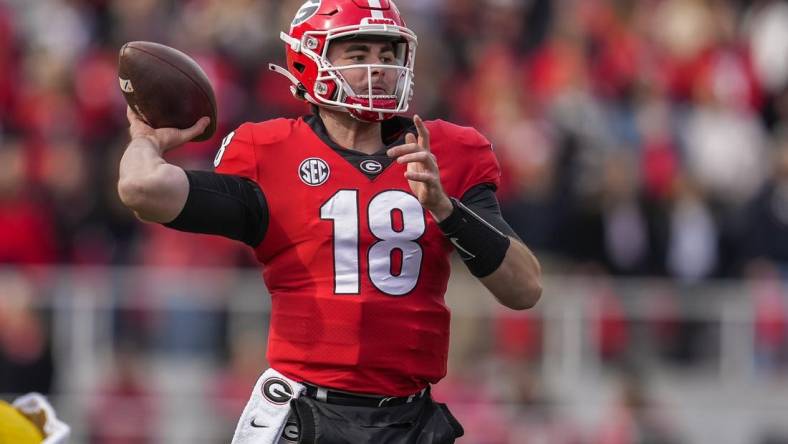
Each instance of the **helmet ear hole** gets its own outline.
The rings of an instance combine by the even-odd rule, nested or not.
[[[305,66],[304,64],[298,62],[294,62],[293,65],[296,70],[300,73],[302,73],[304,72],[306,67]]]
[[[296,87],[295,93],[298,98],[302,100],[306,100],[307,89],[302,85],[304,84],[299,83]]]

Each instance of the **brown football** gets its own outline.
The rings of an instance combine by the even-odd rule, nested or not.
[[[179,50],[157,43],[140,41],[126,43],[120,50],[118,71],[120,86],[127,103],[144,121],[154,128],[166,128],[170,127],[184,129],[192,126],[203,116],[211,117],[211,122],[207,129],[192,141],[203,141],[209,139],[216,130],[217,111],[215,96],[209,80],[205,73],[193,59]]]

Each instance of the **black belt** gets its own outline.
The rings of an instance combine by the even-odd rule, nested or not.
[[[333,390],[301,382],[307,388],[303,395],[313,399],[331,404],[350,406],[377,407],[382,407],[402,405],[417,401],[428,396],[430,391],[428,387],[418,392],[408,396],[398,397],[387,397],[372,395],[359,394]]]

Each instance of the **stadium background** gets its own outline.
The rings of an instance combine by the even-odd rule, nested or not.
[[[465,443],[732,443],[787,443],[788,307],[785,285],[788,232],[788,5],[783,1],[663,0],[398,0],[398,4],[419,38],[415,108],[423,116],[475,126],[493,141],[505,174],[499,195],[508,221],[541,258],[546,275],[543,299],[531,312],[504,311],[457,263],[448,298],[454,314],[449,377],[435,388],[435,397],[450,404],[467,428]],[[290,98],[285,81],[264,69],[268,62],[281,62],[284,52],[278,36],[302,1],[218,0],[0,0],[0,392],[5,399],[33,390],[48,394],[80,443],[225,443],[264,360],[268,300],[250,253],[232,242],[140,224],[120,205],[115,189],[119,157],[127,140],[125,108],[116,78],[117,50],[127,40],[151,40],[175,46],[195,56],[213,81],[219,104],[219,131],[213,140],[174,151],[169,160],[185,167],[208,169],[221,137],[243,121],[304,114],[305,108]]]

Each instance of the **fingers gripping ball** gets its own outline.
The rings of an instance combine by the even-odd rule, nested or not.
[[[207,75],[193,59],[182,52],[167,46],[150,42],[135,41],[127,43],[120,49],[118,73],[121,90],[128,104],[141,118],[144,122],[154,128],[174,128],[185,129],[190,127],[202,117],[208,115],[211,119],[210,124],[203,133],[192,140],[203,141],[208,139],[215,133],[217,109],[214,92]]]

